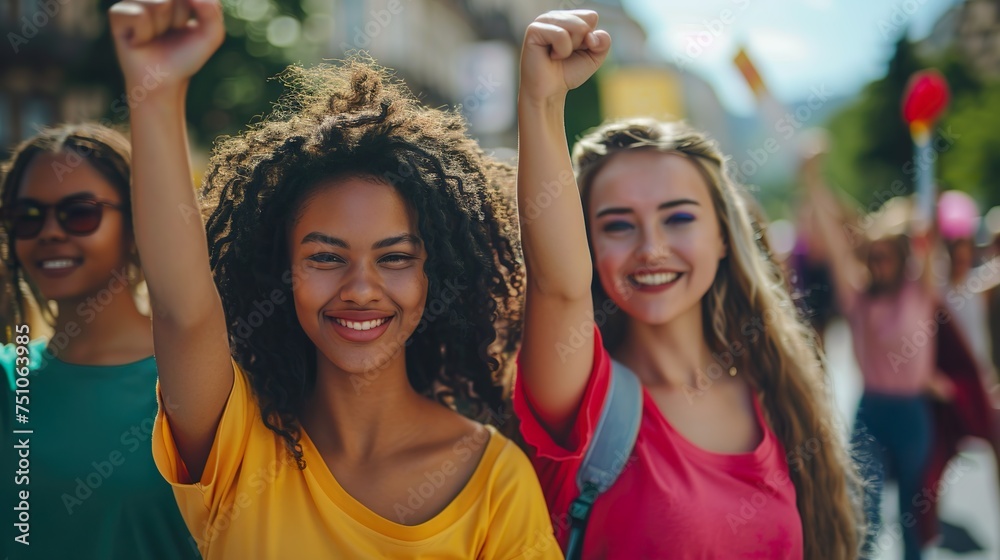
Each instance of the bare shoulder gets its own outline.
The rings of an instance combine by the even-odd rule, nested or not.
[[[479,462],[493,436],[488,428],[480,423],[465,417],[453,410],[436,403],[431,403],[424,417],[426,428],[424,435],[413,451],[472,464],[471,472]]]

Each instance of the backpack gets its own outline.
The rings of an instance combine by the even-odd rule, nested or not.
[[[642,413],[643,398],[641,384],[633,372],[619,362],[612,360],[610,384],[590,445],[581,463],[576,479],[580,493],[570,506],[569,512],[571,527],[566,552],[566,560],[578,560],[581,554],[588,518],[597,497],[611,487],[627,465],[638,434]]]

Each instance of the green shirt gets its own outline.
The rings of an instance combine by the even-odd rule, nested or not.
[[[155,389],[157,374],[154,357],[119,366],[88,366],[65,363],[46,352],[44,339],[29,343],[28,393],[17,394],[16,345],[0,346],[1,392],[0,425],[3,441],[0,456],[3,496],[0,502],[0,534],[3,538],[0,553],[11,559],[195,559],[200,557],[180,515],[172,490],[155,468],[151,450],[151,433],[157,408]],[[27,515],[27,538],[16,524]],[[21,497],[27,490],[27,512]]]

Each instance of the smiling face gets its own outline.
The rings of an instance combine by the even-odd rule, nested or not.
[[[306,334],[324,356],[343,371],[358,373],[403,357],[404,344],[419,324],[427,298],[428,280],[423,267],[427,257],[418,231],[415,213],[395,188],[371,179],[354,177],[322,183],[302,204],[297,221],[292,225],[289,234],[289,253],[294,275],[293,292],[296,315]]]
[[[604,289],[611,299],[634,320],[651,325],[661,325],[693,310],[700,313],[700,301],[711,286],[726,249],[707,183],[695,165],[683,156],[649,150],[635,150],[614,154],[593,179],[590,191],[588,215],[595,266]]]
[[[87,297],[108,286],[114,271],[120,271],[127,266],[132,243],[130,232],[126,231],[124,216],[121,210],[101,205],[101,220],[95,230],[85,235],[69,234],[57,221],[54,209],[47,208],[41,231],[32,239],[16,239],[14,245],[16,256],[30,282],[34,284],[45,298],[57,301],[72,301]],[[38,154],[28,165],[18,189],[15,205],[32,201],[45,205],[53,205],[67,198],[89,198],[121,205],[122,197],[108,179],[84,160],[66,172],[67,152]]]

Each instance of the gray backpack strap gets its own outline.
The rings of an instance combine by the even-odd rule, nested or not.
[[[571,529],[566,552],[566,560],[577,560],[582,550],[583,538],[590,512],[597,497],[612,486],[626,466],[636,441],[641,421],[643,400],[640,382],[633,372],[619,362],[612,360],[610,384],[590,445],[581,463],[576,481],[581,493],[570,506]]]

